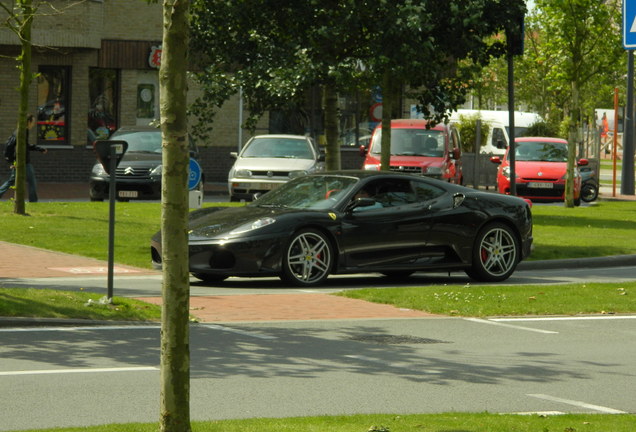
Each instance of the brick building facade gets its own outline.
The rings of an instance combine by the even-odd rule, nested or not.
[[[146,123],[159,116],[158,59],[162,36],[162,3],[149,4],[141,0],[90,0],[76,3],[63,0],[52,0],[41,4],[34,18],[32,30],[32,72],[37,75],[30,86],[29,107],[38,120],[36,130],[30,131],[30,142],[46,147],[48,154],[34,153],[30,156],[40,182],[87,182],[95,157],[91,144],[95,138],[104,138],[118,127]],[[201,152],[201,162],[207,181],[224,182],[233,161],[229,156],[229,151],[236,151],[250,136],[248,131],[239,129],[239,100],[237,96],[229,100],[215,116],[213,134],[209,142],[197,142]],[[0,140],[4,141],[14,130],[17,123],[19,72],[17,60],[21,50],[16,34],[0,25]],[[342,168],[357,168],[362,163],[353,146],[343,151]],[[266,116],[258,127],[256,133],[283,132]],[[0,162],[0,181],[8,176],[8,166]],[[193,100],[197,93],[195,86],[190,86],[189,98]],[[5,21],[6,13],[0,10],[1,23]]]

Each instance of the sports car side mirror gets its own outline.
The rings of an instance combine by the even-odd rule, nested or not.
[[[347,206],[346,211],[350,212],[357,208],[362,207],[368,207],[376,205],[376,203],[375,199],[367,197],[360,197],[350,202]]]
[[[365,157],[367,152],[367,147],[365,145],[361,145],[359,148],[359,153],[361,157]]]
[[[495,164],[501,164],[502,162],[500,156],[492,156],[490,159],[491,162]]]
[[[577,164],[579,166],[587,166],[589,163],[588,159],[583,158],[579,160]]]
[[[238,153],[236,152],[230,152],[230,157],[233,159],[237,159],[238,155]]]

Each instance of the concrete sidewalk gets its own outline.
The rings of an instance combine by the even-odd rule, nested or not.
[[[239,322],[296,320],[401,319],[431,317],[435,316],[426,312],[404,309],[326,294],[314,293],[297,293],[293,294],[192,296],[190,302],[191,314],[201,322]],[[107,275],[107,262],[85,257],[0,241],[0,256],[4,256],[0,263],[0,287],[3,279],[61,278]],[[590,267],[636,266],[636,255],[624,255],[599,258],[540,261],[527,261],[520,263],[518,270],[539,269],[560,269]],[[0,318],[0,326],[51,325],[62,323],[66,325],[79,325],[82,321],[36,320],[30,319]],[[160,275],[158,271],[127,266],[116,265],[113,272],[118,276]],[[162,299],[158,297],[147,297],[140,300],[155,304],[161,304]]]

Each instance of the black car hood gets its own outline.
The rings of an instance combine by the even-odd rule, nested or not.
[[[210,238],[224,235],[237,228],[247,223],[268,217],[275,217],[291,213],[298,212],[298,210],[290,209],[249,206],[242,207],[220,208],[216,207],[208,208],[196,211],[191,213],[189,225],[191,239],[199,237],[202,238]]]

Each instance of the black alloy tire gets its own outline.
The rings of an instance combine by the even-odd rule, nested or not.
[[[465,272],[473,279],[484,282],[499,282],[508,279],[514,271],[520,259],[521,253],[520,245],[514,232],[506,225],[502,223],[497,222],[486,225],[477,236],[473,247],[472,260],[472,267]]]
[[[282,272],[280,276],[282,280],[291,284],[304,287],[315,286],[322,284],[330,274],[334,260],[334,254],[330,241],[325,234],[317,230],[306,228],[298,231],[291,236],[283,251],[282,264]]]
[[[581,194],[580,196],[582,200],[587,203],[594,201],[598,198],[598,192],[599,194],[598,188],[595,184],[591,183],[587,183],[582,186],[581,190]]]

